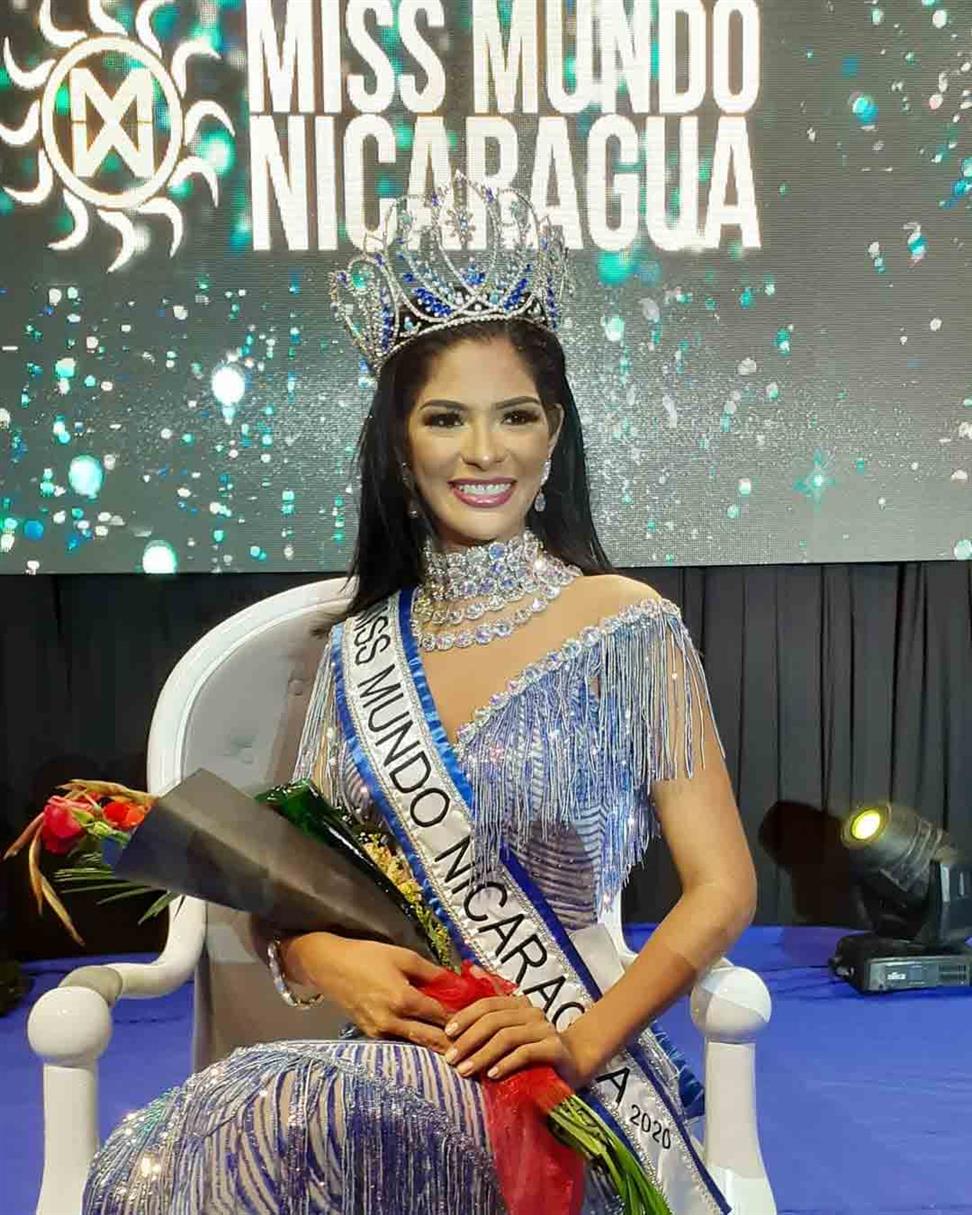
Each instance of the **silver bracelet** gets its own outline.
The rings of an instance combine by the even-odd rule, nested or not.
[[[267,959],[273,983],[278,993],[287,1005],[307,1011],[322,1002],[325,997],[319,992],[308,998],[297,996],[289,985],[284,975],[280,954],[280,936],[275,936],[270,939],[267,948]]]

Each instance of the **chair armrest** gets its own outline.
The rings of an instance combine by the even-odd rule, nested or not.
[[[112,1035],[111,1008],[120,997],[148,998],[173,992],[190,978],[203,948],[206,923],[206,903],[185,898],[169,906],[169,932],[163,952],[151,963],[120,963],[82,967],[68,974],[58,987],[44,994],[36,1003],[27,1022],[30,1045],[43,1062],[44,1144],[44,1167],[36,1215],[78,1215],[90,1163],[99,1146],[97,1101],[98,1063]]]
[[[129,998],[149,998],[166,995],[176,990],[191,978],[203,949],[206,929],[206,904],[201,900],[185,897],[173,902],[169,909],[169,930],[165,946],[158,958],[148,963],[112,963],[110,968],[119,975],[123,986],[119,995]]]
[[[760,976],[723,958],[698,979],[692,991],[690,1005],[693,1022],[704,1037],[705,1134],[703,1152],[706,1165],[736,1215],[776,1215],[776,1206],[760,1150],[755,1095],[755,1039],[771,1020],[771,997]]]
[[[97,1099],[97,1061],[108,1045],[112,1031],[110,1006],[121,987],[120,977],[109,967],[86,967],[68,976],[62,985],[44,994],[33,1007],[28,1022],[28,1036],[32,1049],[43,1059],[44,1167],[36,1215],[74,1215],[81,1210],[82,1195],[90,1163],[98,1145]]]
[[[739,1043],[752,1041],[765,1027],[771,1018],[772,1004],[768,989],[758,974],[723,957],[698,978],[691,993],[691,1013],[694,1024],[708,1040]]]

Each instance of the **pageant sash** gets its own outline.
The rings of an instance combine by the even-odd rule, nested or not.
[[[411,625],[411,592],[403,592],[334,628],[332,640],[336,695],[342,726],[360,774],[407,857],[431,907],[448,928],[464,956],[510,980],[562,1030],[602,995],[601,988],[549,904],[512,853],[505,851],[499,864],[481,879],[475,877],[472,856],[472,790],[460,768],[431,699]],[[617,1054],[584,1096],[628,1143],[664,1193],[674,1215],[715,1215],[730,1209],[700,1159],[671,1098],[641,1047],[634,1044]]]

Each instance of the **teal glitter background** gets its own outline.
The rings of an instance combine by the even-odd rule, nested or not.
[[[598,526],[611,557],[624,565],[972,558],[972,137],[972,3],[762,2],[761,95],[748,116],[763,248],[744,251],[730,228],[719,251],[665,253],[651,245],[642,223],[638,242],[622,253],[574,253],[575,293],[563,339],[585,427]],[[90,236],[74,253],[48,250],[73,225],[56,189],[43,205],[27,207],[0,191],[0,572],[340,569],[347,565],[355,528],[354,448],[371,386],[329,312],[325,277],[351,254],[253,253],[250,238],[245,6],[239,3],[160,7],[151,23],[167,55],[185,38],[207,38],[222,58],[188,61],[189,95],[222,103],[235,122],[235,139],[210,120],[202,123],[193,150],[213,166],[221,192],[217,207],[198,176],[178,191],[186,239],[170,260],[168,225],[154,217],[143,224],[145,249],[110,276],[119,235],[92,216]],[[459,133],[468,104],[469,1],[446,7],[453,26],[436,47],[449,72],[449,130]],[[63,52],[44,47],[33,4],[1,0],[0,29],[22,69]],[[37,181],[37,145],[0,146],[0,183],[24,191]],[[375,195],[392,196],[404,189],[412,117],[389,110],[403,157],[373,181]],[[18,128],[31,101],[0,66],[0,123]],[[700,192],[706,198],[715,115],[701,108]],[[58,27],[91,30],[86,5],[63,1],[52,8]],[[242,373],[240,400],[216,399],[212,376],[227,365]],[[528,183],[535,119],[521,118],[521,187]],[[583,137],[599,110],[577,116],[576,177],[584,181]],[[104,11],[133,31],[137,6],[105,3]],[[402,52],[393,29],[382,39],[393,58]],[[669,118],[668,148],[676,148],[677,120]],[[677,184],[678,158],[669,151],[670,179]],[[108,157],[105,180],[122,169]]]

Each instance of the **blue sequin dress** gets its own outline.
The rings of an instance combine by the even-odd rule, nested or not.
[[[83,1215],[426,1215],[500,1215],[505,1210],[490,1157],[479,1084],[462,1078],[434,1052],[405,1043],[354,1040],[285,1042],[240,1049],[123,1121],[95,1158],[84,1197]],[[674,604],[650,598],[604,620],[529,667],[459,732],[455,750],[475,792],[475,839],[483,865],[502,841],[511,845],[569,930],[595,923],[658,830],[649,794],[652,781],[692,772],[709,704],[699,660]],[[338,722],[329,657],[325,653],[307,717],[295,776],[313,775],[327,797],[365,815],[371,808]],[[661,1035],[644,1039],[662,1078],[687,1117],[696,1112],[700,1088]],[[585,1215],[617,1209],[593,1174],[587,1185]]]

